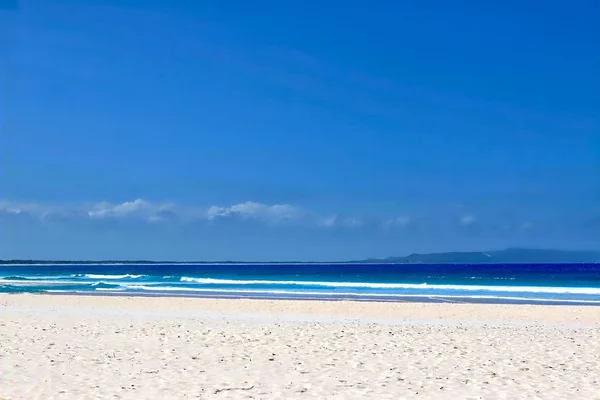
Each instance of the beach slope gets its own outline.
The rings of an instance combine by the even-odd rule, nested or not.
[[[400,399],[404,398],[475,399],[483,398],[600,399],[600,307],[339,302],[236,300],[29,295],[0,295],[0,399],[290,399]]]

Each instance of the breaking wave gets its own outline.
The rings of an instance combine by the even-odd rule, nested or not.
[[[516,286],[504,285],[506,286],[478,285],[444,285],[421,283],[422,284],[402,283],[386,283],[352,282],[312,281],[289,281],[267,280],[234,280],[224,279],[202,278],[182,277],[180,282],[191,282],[206,285],[274,285],[297,286],[313,286],[335,288],[359,288],[382,289],[408,289],[435,290],[478,291],[502,292],[523,293],[542,293],[565,294],[581,294],[600,295],[600,288],[568,287]]]
[[[110,275],[88,274],[73,274],[72,277],[82,277],[92,279],[106,279],[110,280],[129,279],[136,279],[141,278],[146,276],[148,275],[134,275],[130,274],[116,275]]]

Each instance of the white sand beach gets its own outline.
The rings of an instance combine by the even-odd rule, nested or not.
[[[0,295],[0,399],[395,399],[414,398],[437,399],[600,399],[600,307],[439,304],[285,301],[30,295]]]

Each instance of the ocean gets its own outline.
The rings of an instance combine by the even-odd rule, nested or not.
[[[199,297],[287,299],[393,301],[462,302],[600,305],[600,264],[451,264],[435,265],[413,264],[47,264],[31,265],[0,264],[0,293],[46,293],[53,294],[178,296]]]

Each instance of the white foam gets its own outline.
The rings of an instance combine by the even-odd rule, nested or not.
[[[41,280],[48,279],[52,280],[65,279],[69,279],[74,277],[74,275],[50,275],[46,276],[40,275],[30,275],[24,274],[22,275],[12,275],[9,277],[14,277],[23,278],[21,279],[12,279],[15,280],[32,281],[37,280]],[[6,280],[6,276],[5,278],[0,278],[0,280]]]
[[[80,264],[78,263],[0,263],[0,267],[10,267],[17,266],[21,267],[36,266],[43,266],[41,267],[50,266],[113,266],[132,265],[129,263],[100,263],[102,262],[94,263],[89,263],[85,262]],[[155,264],[142,263],[140,264],[134,264],[137,265],[153,265]],[[172,265],[170,264],[160,264],[163,265]]]
[[[536,298],[513,296],[509,297],[488,295],[435,295],[413,294],[360,293],[344,292],[306,291],[272,290],[260,290],[248,289],[244,290],[230,289],[187,288],[137,285],[123,285],[123,288],[117,289],[95,289],[105,291],[120,291],[124,289],[128,289],[150,291],[158,292],[162,291],[212,293],[219,293],[235,295],[252,294],[275,295],[301,295],[305,296],[342,297],[346,296],[351,297],[386,298],[410,298],[425,297],[433,299],[462,299],[466,298],[477,299],[502,300],[549,302],[590,303],[595,303],[600,304],[600,300],[564,299],[540,298]]]
[[[507,292],[516,293],[541,293],[564,294],[577,294],[600,295],[600,288],[578,287],[559,287],[525,286],[504,286],[482,285],[442,285],[422,283],[423,284],[401,283],[381,283],[359,282],[338,282],[316,281],[282,281],[260,280],[235,280],[223,279],[182,277],[181,282],[191,282],[208,285],[283,285],[306,286],[316,286],[336,288],[360,288],[383,289],[416,289],[429,291],[434,290],[471,291]]]
[[[91,284],[92,287],[95,287],[100,285],[104,285],[121,286],[118,284],[105,282],[103,281],[99,281]]]
[[[114,280],[130,278],[131,279],[136,279],[142,277],[147,275],[134,275],[130,274],[118,275],[104,275],[90,274],[86,274],[82,277],[93,279],[110,279]],[[72,275],[76,277],[81,277],[81,275]]]
[[[20,286],[24,286],[47,285],[78,285],[90,283],[88,282],[77,281],[71,280],[33,280],[35,279],[22,280],[0,279],[0,282],[9,283]]]

